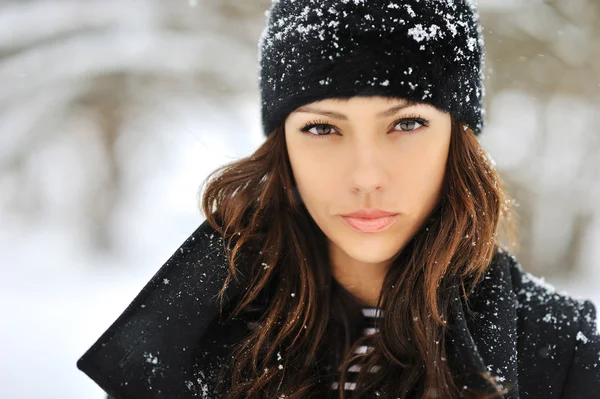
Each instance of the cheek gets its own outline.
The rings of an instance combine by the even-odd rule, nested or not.
[[[330,202],[330,199],[334,197],[335,190],[339,190],[339,188],[335,186],[334,181],[328,174],[318,170],[313,170],[306,168],[295,174],[296,181],[301,200],[308,209],[312,211],[319,210],[317,207],[321,207]]]
[[[337,188],[334,184],[335,180],[327,171],[330,166],[326,164],[323,160],[306,154],[296,154],[290,153],[290,161],[300,197],[300,199],[311,212],[315,211],[319,211],[320,204],[326,204]]]
[[[335,204],[336,192],[339,193],[340,188],[335,185],[335,179],[332,179],[328,174],[322,173],[321,169],[314,168],[315,163],[310,167],[302,168],[296,177],[300,204],[304,206],[311,217],[325,235],[329,237],[335,235],[335,226],[333,217],[334,213],[340,210],[331,205]]]
[[[434,205],[437,201],[442,188],[445,175],[447,156],[447,151],[427,151],[408,158],[401,168],[402,172],[398,174],[398,178],[395,183],[399,188],[399,195],[401,196],[403,205],[414,212],[421,213],[418,211],[425,208],[425,212]]]

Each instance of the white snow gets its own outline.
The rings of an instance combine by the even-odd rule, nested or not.
[[[427,41],[434,39],[438,34],[442,35],[438,25],[433,24],[427,28],[424,28],[422,24],[416,24],[415,27],[408,30],[408,33],[415,41],[420,42],[424,40]]]
[[[209,172],[240,154],[237,150],[249,152],[261,139],[257,103],[231,103],[240,114],[237,121],[197,104],[179,104],[179,112],[155,127],[166,139],[162,149],[167,156],[144,166],[142,179],[127,181],[126,199],[118,212],[113,234],[119,243],[118,252],[112,255],[102,255],[92,251],[77,226],[77,220],[70,222],[66,208],[56,208],[62,211],[32,225],[23,224],[0,210],[0,262],[3,266],[4,287],[0,291],[0,311],[3,316],[3,326],[0,330],[0,350],[4,360],[0,366],[0,398],[21,399],[104,399],[105,395],[96,383],[76,368],[76,361],[116,319],[152,276],[203,220],[196,206],[196,195],[200,183]],[[231,144],[230,135],[238,130],[241,123],[250,134],[236,140],[238,147]],[[149,352],[147,360],[160,366],[160,355]],[[130,172],[142,170],[132,161]]]
[[[251,153],[263,140],[256,97],[246,102],[228,102],[227,108],[215,109],[197,98],[181,98],[162,91],[149,92],[160,99],[152,105],[152,123],[148,123],[148,108],[129,124],[129,134],[119,140],[117,154],[124,166],[124,201],[118,210],[111,235],[119,244],[113,254],[94,253],[82,231],[85,214],[72,215],[82,198],[64,195],[65,190],[74,192],[87,182],[90,172],[79,168],[82,150],[95,145],[91,120],[77,122],[74,138],[45,146],[29,171],[42,175],[41,187],[45,213],[29,224],[0,208],[0,260],[4,277],[0,297],[3,322],[0,331],[0,399],[104,399],[105,395],[92,380],[76,368],[76,361],[120,314],[164,262],[202,221],[196,205],[196,191],[202,179],[211,171],[236,157]],[[211,47],[176,32],[157,32],[152,29],[163,14],[154,15],[149,2],[131,3],[118,0],[90,0],[86,2],[68,1],[32,1],[27,11],[23,2],[8,2],[0,15],[0,46],[10,52],[17,47],[25,49],[0,68],[0,100],[4,107],[0,116],[0,156],[2,160],[21,144],[39,121],[67,110],[56,105],[70,102],[85,78],[111,71],[141,71],[162,76],[167,80],[190,76],[213,60],[197,56]],[[543,276],[535,280],[554,293],[558,289],[593,300],[600,314],[600,221],[596,208],[600,195],[597,177],[576,174],[585,168],[585,149],[591,148],[587,126],[595,126],[596,104],[559,94],[547,105],[527,93],[506,91],[496,94],[491,120],[481,139],[502,172],[544,199],[528,229],[535,259],[555,260],[573,236],[573,221],[579,210],[595,216],[581,245],[579,274],[547,283]],[[412,26],[413,39],[425,43],[440,36],[442,29],[454,36],[466,25],[446,15],[446,26]],[[330,21],[326,27],[304,25],[282,19],[276,22],[283,30],[271,37],[264,31],[260,40],[279,40],[288,32],[301,33],[323,28],[341,29],[339,21]],[[48,36],[85,28],[93,29],[97,34],[74,36],[53,46],[30,46]],[[219,64],[250,65],[240,44],[225,42],[232,52],[223,52]],[[512,9],[523,0],[479,0],[481,7]],[[246,75],[233,72],[226,77],[235,86],[248,86]],[[2,195],[17,188],[16,178],[3,180]],[[147,353],[147,361],[158,366],[161,362],[159,353]],[[335,9],[315,9],[316,16],[341,14]],[[103,154],[91,151],[95,165],[103,164]],[[20,103],[24,93],[34,93],[27,103]],[[402,2],[389,2],[390,11],[401,7]],[[585,343],[589,338],[580,331],[576,340]],[[466,57],[462,49],[456,48],[456,60]],[[466,46],[474,50],[476,43],[470,39]],[[549,314],[541,322],[556,322]],[[108,23],[115,30],[97,29]],[[202,2],[188,0],[192,9]],[[391,20],[396,24],[411,23],[407,20]],[[415,16],[411,7],[406,5],[409,15]]]
[[[576,338],[578,341],[582,341],[584,344],[588,342],[588,338],[580,331],[579,331],[576,336]]]

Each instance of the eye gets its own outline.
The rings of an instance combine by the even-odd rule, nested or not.
[[[301,132],[315,138],[325,138],[333,133],[337,133],[337,129],[332,125],[324,121],[317,120],[309,122],[300,128]],[[393,123],[392,127],[400,126],[400,131],[409,134],[413,134],[418,132],[420,127],[428,127],[430,122],[417,115],[410,115],[398,120]]]
[[[400,130],[411,134],[417,131],[421,127],[425,127],[429,126],[429,122],[426,120],[418,116],[410,116],[412,117],[407,117],[400,120],[396,121],[394,126],[400,126]]]
[[[301,132],[315,138],[322,138],[328,136],[332,133],[331,129],[336,129],[332,125],[322,121],[312,121],[299,128]]]

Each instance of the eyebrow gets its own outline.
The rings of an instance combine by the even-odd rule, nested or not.
[[[337,112],[313,108],[306,106],[298,108],[295,112],[299,112],[320,114],[326,116],[336,119],[344,120],[348,120],[347,116],[343,114]],[[387,110],[381,112],[377,114],[377,118],[385,118],[391,116],[395,114],[402,109],[417,105],[412,102],[408,102],[403,104],[395,106]]]

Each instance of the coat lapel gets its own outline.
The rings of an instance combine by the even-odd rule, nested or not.
[[[77,362],[77,367],[84,372],[109,394],[117,398],[187,398],[204,389],[204,385],[193,372],[194,353],[200,340],[218,315],[218,304],[216,296],[223,284],[228,271],[223,240],[205,220],[158,271],[112,325],[100,337]],[[240,280],[233,279],[227,288],[223,303],[224,308],[240,294],[246,285],[245,277],[249,271],[242,270]],[[253,264],[244,257],[244,264]]]
[[[447,354],[453,370],[460,373],[469,370],[491,373],[505,388],[513,387],[501,398],[508,399],[519,399],[517,352],[517,325],[516,296],[513,290],[510,271],[506,262],[502,262],[501,252],[497,252],[484,276],[466,303],[458,291],[453,301],[453,319],[448,337]],[[489,383],[475,375],[471,374],[464,380],[466,385],[494,392]]]
[[[212,330],[209,325],[218,326],[216,294],[221,287],[227,272],[227,268],[222,239],[205,221],[158,271],[120,316],[78,361],[77,366],[113,397],[142,398],[183,398],[206,390],[215,370],[193,367],[204,335]],[[450,327],[446,345],[448,360],[453,370],[459,372],[468,370],[487,371],[497,375],[505,386],[512,383],[513,389],[503,399],[518,399],[516,300],[512,287],[508,265],[495,257],[475,292],[470,296],[469,307],[457,293],[454,299],[449,322]],[[244,290],[247,271],[242,269],[242,279],[232,280],[224,300],[225,307]],[[490,385],[481,378],[470,377],[464,380],[467,385],[486,389]],[[250,253],[242,263],[248,265],[253,264]]]

